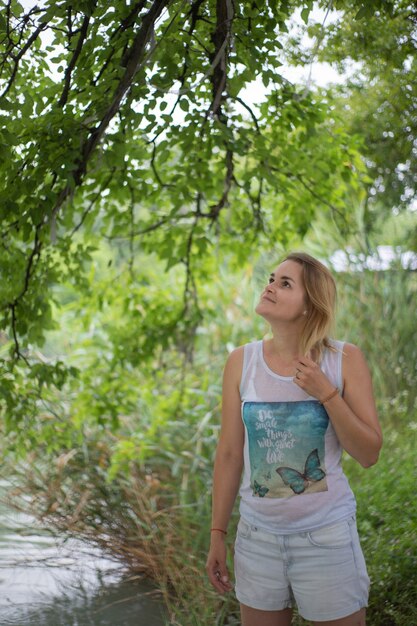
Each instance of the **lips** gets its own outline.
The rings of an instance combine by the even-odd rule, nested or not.
[[[266,300],[275,304],[276,303],[275,300],[274,300],[269,297],[265,295],[263,297],[262,295],[262,300]]]

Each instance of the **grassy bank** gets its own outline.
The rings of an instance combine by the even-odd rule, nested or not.
[[[119,475],[112,481],[105,480],[105,475],[111,462],[110,447],[90,436],[85,442],[85,458],[78,454],[57,457],[53,473],[50,466],[42,468],[41,459],[34,463],[25,491],[32,493],[32,507],[45,522],[64,531],[81,535],[119,556],[130,573],[143,574],[155,582],[160,589],[169,615],[168,624],[179,626],[239,625],[237,604],[232,594],[224,598],[217,596],[208,584],[204,567],[209,536],[210,500],[209,496],[211,464],[209,457],[203,464],[200,457],[198,471],[191,471],[195,456],[191,454],[191,446],[183,442],[182,455],[186,460],[176,482],[166,462],[160,457],[158,470],[131,464],[129,474]],[[358,500],[358,523],[372,584],[367,626],[410,626],[417,623],[417,504],[414,492],[417,476],[415,453],[417,441],[417,419],[399,432],[391,428],[385,434],[385,446],[377,465],[365,471],[350,458],[345,458],[345,468]],[[208,422],[201,429],[201,434],[211,438],[212,428]],[[186,489],[183,483],[187,464],[189,468]],[[299,618],[294,618],[297,626],[305,623]]]

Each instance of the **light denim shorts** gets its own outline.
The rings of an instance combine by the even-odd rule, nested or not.
[[[350,615],[367,606],[369,586],[369,579],[356,527],[356,521],[354,517],[313,531],[286,535],[273,534],[251,525],[240,518],[235,546],[235,588],[237,599],[243,604],[256,609],[274,611],[291,607],[296,604],[300,615],[306,620],[321,621],[335,620]]]

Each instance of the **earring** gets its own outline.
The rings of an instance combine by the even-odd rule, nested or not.
[[[307,315],[307,310],[304,310],[303,313],[303,315]]]

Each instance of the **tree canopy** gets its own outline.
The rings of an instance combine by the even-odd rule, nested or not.
[[[417,180],[417,152],[416,148],[417,126],[417,95],[415,86],[417,81],[417,13],[415,4],[403,0],[393,3],[387,3],[386,10],[373,12],[371,6],[366,9],[367,28],[363,30],[359,21],[345,13],[327,28],[319,57],[336,65],[342,70],[352,61],[357,67],[347,82],[338,88],[346,126],[353,133],[361,136],[363,140],[361,151],[366,161],[369,176],[367,209],[369,229],[383,207],[385,215],[394,209],[401,210],[410,206],[416,200]]]
[[[32,347],[42,345],[45,331],[53,327],[57,285],[71,283],[81,297],[92,287],[87,277],[95,249],[107,242],[110,264],[113,258],[124,258],[124,311],[128,313],[133,291],[147,306],[136,305],[131,332],[140,325],[143,342],[142,358],[154,352],[157,344],[187,346],[204,314],[198,298],[205,278],[218,272],[216,262],[223,257],[241,264],[251,253],[251,248],[287,243],[295,232],[302,238],[315,214],[325,214],[346,234],[355,225],[351,199],[361,192],[366,168],[360,153],[361,142],[337,113],[332,96],[292,84],[280,71],[291,43],[287,30],[295,10],[307,24],[313,1],[153,0],[124,0],[113,5],[99,0],[26,2],[15,0],[0,0],[0,105],[2,149],[0,159],[0,217],[3,235],[0,256],[3,278],[0,289],[1,323],[4,335],[2,391],[5,410],[18,414],[21,368],[29,367],[38,388],[49,382],[62,386],[68,372],[64,364],[37,362]],[[342,0],[320,6],[338,9],[354,24],[354,31],[365,38],[371,16],[380,40],[385,21],[393,18],[395,2]],[[160,291],[149,297],[149,267],[142,266],[143,253],[162,261],[167,274],[176,267],[182,292],[165,292],[162,309]],[[258,80],[266,90],[260,104],[253,104],[246,88]],[[335,25],[329,35],[340,45],[340,32]]]

